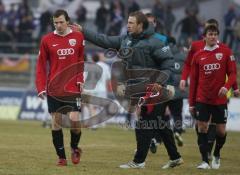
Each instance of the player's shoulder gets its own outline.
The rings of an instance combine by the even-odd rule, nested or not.
[[[42,40],[47,40],[51,39],[55,36],[54,32],[49,32],[51,33],[48,33],[42,36]]]
[[[218,46],[219,44],[219,50],[221,50],[223,52],[231,53],[232,52],[230,48],[228,47],[229,46],[223,43],[219,43]]]
[[[220,49],[221,49],[227,52],[231,52],[231,49],[228,47],[229,46],[224,43],[219,43],[219,45]]]
[[[205,45],[205,41],[203,40],[195,40],[197,41],[193,41],[191,45],[192,48],[196,48],[203,47]]]
[[[204,49],[201,49],[197,50],[197,51],[194,55],[195,59],[197,59],[201,57],[206,54],[206,51]]]

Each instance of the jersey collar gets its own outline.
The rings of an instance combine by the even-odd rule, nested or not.
[[[53,34],[54,32],[54,34],[59,36],[63,36],[63,37],[73,32],[72,29],[68,28],[67,27],[67,31],[65,35],[62,35],[58,34],[56,30],[54,30]]]
[[[204,50],[208,51],[212,51],[220,47],[219,46],[217,43],[216,45],[212,46],[213,47],[207,46],[205,44]]]

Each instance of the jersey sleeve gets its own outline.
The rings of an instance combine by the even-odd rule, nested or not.
[[[80,48],[78,58],[79,69],[81,70],[79,74],[77,76],[77,84],[80,84],[84,82],[83,74],[84,72],[84,54],[85,42],[84,37],[81,33],[80,43],[79,50]]]
[[[35,82],[38,94],[43,93],[41,92],[46,91],[47,77],[47,67],[48,53],[48,49],[46,43],[44,39],[43,38],[40,44],[40,48],[38,57],[36,67],[36,75]]]
[[[190,80],[189,98],[189,104],[190,108],[191,106],[195,106],[196,100],[197,89],[199,78],[199,68],[196,58],[198,57],[193,57],[193,61],[191,69]]]
[[[227,54],[228,55],[227,62],[227,71],[228,79],[225,84],[224,87],[228,89],[228,90],[233,86],[236,81],[237,75],[237,71],[235,57],[233,56],[231,51],[229,50]]]
[[[192,45],[189,50],[188,55],[187,53],[187,58],[185,59],[183,67],[181,76],[181,80],[187,80],[187,79],[189,76],[191,70],[191,66],[194,54],[194,49],[193,45]]]

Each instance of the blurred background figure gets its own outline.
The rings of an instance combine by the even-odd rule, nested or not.
[[[95,17],[95,24],[97,28],[98,33],[105,33],[108,20],[109,20],[109,11],[106,7],[105,5],[105,1],[103,0],[101,0],[100,3],[100,7],[97,9]]]
[[[76,13],[76,21],[79,23],[84,24],[86,21],[87,11],[86,7],[82,4],[80,4],[78,8],[75,13]]]
[[[225,43],[231,48],[233,47],[234,37],[234,23],[236,19],[237,16],[235,10],[234,6],[230,6],[227,12],[224,16],[224,28],[225,26],[223,37],[223,42]]]

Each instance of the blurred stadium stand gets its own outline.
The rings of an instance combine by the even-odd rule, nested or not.
[[[34,77],[35,61],[37,57],[39,41],[41,36],[40,33],[40,23],[39,19],[42,13],[47,10],[53,11],[59,8],[67,9],[71,16],[75,22],[76,16],[75,12],[81,3],[86,7],[87,11],[87,19],[86,24],[93,29],[96,29],[94,22],[95,14],[96,10],[99,6],[99,1],[95,0],[50,0],[0,0],[5,7],[5,11],[10,10],[12,4],[22,4],[23,2],[27,3],[32,14],[33,18],[34,29],[27,38],[33,38],[29,40],[22,40],[18,41],[17,36],[13,36],[13,40],[7,40],[5,36],[3,40],[0,36],[0,87],[5,87],[34,88]],[[227,10],[226,6],[230,5],[231,1],[219,0],[199,0],[199,16],[204,19],[209,19],[207,18],[213,17],[217,18],[220,22],[220,27],[223,28],[223,23],[222,21],[224,14]],[[184,16],[184,13],[186,2],[185,0],[161,0],[162,3],[170,3],[174,7],[173,11],[178,21]],[[151,0],[147,1],[143,0],[138,0],[140,7],[146,11],[150,11],[153,4],[156,0]],[[86,49],[86,53],[90,55],[100,49],[88,42]],[[174,32],[173,35],[178,36],[180,32]],[[126,6],[128,5],[128,0],[123,1]],[[238,49],[236,53],[237,59],[239,55]],[[220,1],[227,5],[224,7]],[[111,0],[106,0],[106,2],[111,2]],[[3,21],[3,23],[7,23],[9,21]],[[4,32],[0,32],[1,36]],[[208,14],[205,14],[207,10]],[[1,22],[0,25],[4,25]],[[209,10],[214,8],[214,10]],[[236,2],[240,2],[236,0]],[[17,8],[15,5],[15,9]]]

